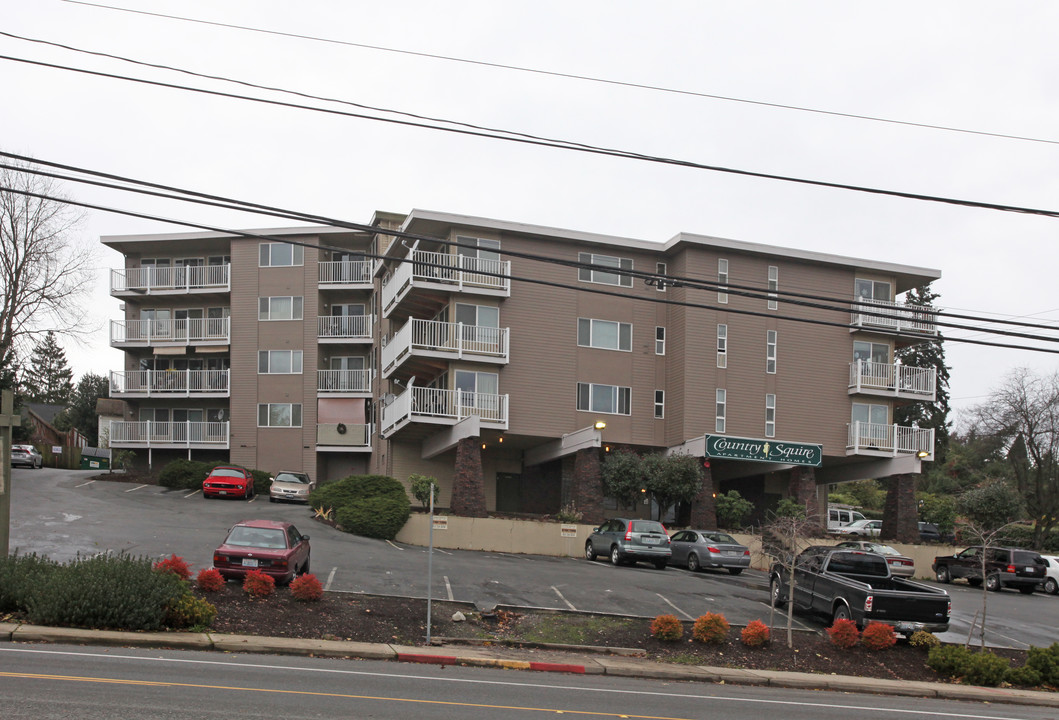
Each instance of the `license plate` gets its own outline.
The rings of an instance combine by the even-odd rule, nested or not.
[[[656,537],[643,537],[642,542],[649,545],[658,544],[660,539]]]
[[[1036,572],[1036,568],[1032,567],[1027,567],[1026,566],[1025,571],[1029,573],[1034,573]]]
[[[227,491],[223,490],[218,491],[219,496],[220,495],[226,495],[227,493]]]
[[[742,554],[737,551],[726,550],[723,554],[726,556],[736,556]]]
[[[244,558],[242,561],[242,565],[245,567],[258,567],[260,562],[256,559]]]

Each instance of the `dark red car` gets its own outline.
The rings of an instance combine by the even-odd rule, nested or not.
[[[255,492],[253,475],[244,468],[233,466],[219,466],[212,469],[210,473],[203,482],[203,495],[204,499],[220,497],[237,497],[247,499],[252,498]]]
[[[310,572],[310,551],[309,536],[301,534],[292,523],[268,520],[246,520],[233,526],[223,544],[214,551],[213,565],[225,579],[241,579],[251,570],[259,570],[272,577],[280,584],[288,583],[297,575]]]

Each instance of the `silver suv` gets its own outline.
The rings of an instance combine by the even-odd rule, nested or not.
[[[632,564],[638,561],[652,562],[658,570],[664,570],[671,556],[671,547],[669,535],[661,523],[651,520],[614,518],[594,529],[585,546],[585,557],[592,562],[599,555],[609,556],[613,565]]]

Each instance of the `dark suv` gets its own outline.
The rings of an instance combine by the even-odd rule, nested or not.
[[[985,571],[985,587],[991,591],[998,591],[1005,587],[1015,588],[1025,594],[1030,594],[1044,582],[1046,574],[1046,564],[1043,558],[1035,551],[1018,548],[990,547],[986,550]],[[954,579],[965,578],[970,585],[979,587],[982,583],[982,546],[973,546],[953,556],[937,556],[931,566],[939,583],[947,583]]]
[[[645,561],[653,563],[657,569],[664,570],[671,556],[671,547],[669,535],[661,523],[652,520],[615,518],[594,529],[585,546],[585,557],[592,562],[599,555],[609,556],[611,562],[615,565]]]

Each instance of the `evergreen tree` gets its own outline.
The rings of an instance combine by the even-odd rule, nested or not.
[[[89,372],[80,378],[74,391],[68,408],[57,415],[53,423],[56,428],[63,431],[75,428],[87,437],[89,447],[99,447],[97,402],[99,398],[106,398],[109,394],[109,383],[106,377]]]
[[[949,444],[950,419],[949,368],[946,364],[942,333],[934,338],[896,349],[895,358],[905,366],[923,368],[934,368],[936,372],[936,400],[932,402],[916,402],[896,407],[894,411],[894,422],[900,425],[915,425],[920,428],[933,428],[935,432],[935,466],[940,467],[945,461]],[[939,295],[931,290],[930,283],[910,290],[906,295],[906,304],[910,306],[932,307]]]
[[[34,348],[30,364],[26,369],[23,379],[27,398],[31,402],[65,405],[70,402],[73,394],[73,372],[68,366],[64,350],[58,344],[54,332],[50,331]]]

